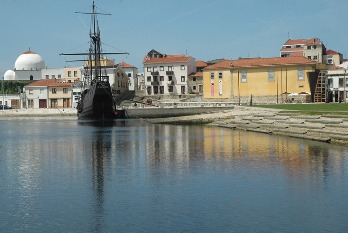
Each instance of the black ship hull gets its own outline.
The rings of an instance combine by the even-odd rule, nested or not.
[[[124,110],[119,110],[115,108],[110,85],[108,81],[96,81],[91,84],[90,89],[87,89],[82,93],[80,101],[77,108],[78,110],[78,119],[109,119],[124,118]]]

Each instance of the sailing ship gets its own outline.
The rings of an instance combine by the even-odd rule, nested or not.
[[[118,109],[113,98],[112,91],[109,80],[109,77],[103,68],[102,63],[103,55],[120,54],[129,54],[124,52],[110,53],[106,53],[102,52],[102,46],[100,32],[97,15],[111,15],[109,14],[96,12],[96,7],[93,0],[92,8],[92,12],[87,13],[83,12],[74,12],[78,13],[91,15],[91,27],[89,35],[90,37],[90,45],[88,53],[64,53],[60,55],[81,55],[88,56],[88,60],[74,60],[77,61],[85,61],[82,90],[81,96],[77,106],[78,119],[105,119],[124,118],[124,109]]]

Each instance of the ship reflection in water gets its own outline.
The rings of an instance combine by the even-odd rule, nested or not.
[[[344,232],[347,226],[348,206],[346,199],[348,192],[347,162],[348,148],[318,142],[203,126],[188,126],[154,125],[142,120],[93,121],[85,120],[43,121],[11,121],[1,120],[0,125],[2,131],[0,149],[0,197],[1,211],[0,232],[154,232],[255,232],[259,231],[268,232]]]

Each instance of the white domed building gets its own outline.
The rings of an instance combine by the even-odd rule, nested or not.
[[[8,70],[4,75],[4,79],[7,80],[40,80],[42,77],[41,71],[46,68],[45,67],[45,63],[41,56],[38,54],[32,51],[28,51],[23,53],[16,59],[15,66],[14,70]]]

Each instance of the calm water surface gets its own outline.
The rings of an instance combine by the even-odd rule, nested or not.
[[[110,124],[71,120],[30,119],[26,120],[0,120],[0,232],[348,232],[348,148],[318,142],[203,126],[185,126],[153,125],[140,120],[115,121]]]

